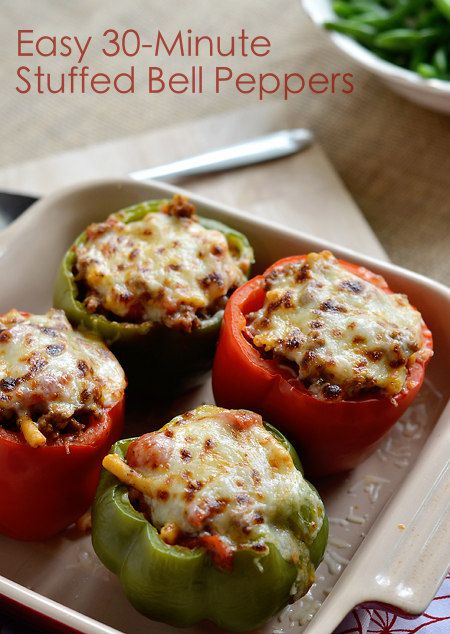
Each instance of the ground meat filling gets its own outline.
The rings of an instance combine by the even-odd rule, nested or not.
[[[265,300],[261,309],[247,315],[246,335],[265,358],[272,358],[291,369],[306,388],[318,398],[329,400],[351,399],[370,394],[382,394],[392,397],[401,392],[407,381],[408,369],[415,360],[430,354],[423,346],[422,330],[423,322],[420,313],[410,305],[405,295],[385,292],[374,284],[352,273],[338,262],[330,252],[310,253],[304,260],[275,268],[265,279]]]
[[[152,524],[166,543],[191,548],[202,546],[210,552],[214,563],[223,568],[230,569],[235,551],[249,549],[263,556],[269,553],[269,544],[275,544],[283,557],[301,567],[306,579],[311,572],[308,548],[322,526],[324,510],[320,499],[297,470],[287,449],[265,428],[259,415],[243,410],[227,410],[213,406],[204,406],[179,416],[159,431],[146,434],[129,445],[125,461],[115,455],[106,456],[103,465],[129,486],[130,501]]]
[[[85,429],[95,417],[100,417],[105,409],[113,406],[120,398],[125,386],[125,380],[122,368],[103,343],[74,331],[62,311],[52,309],[45,315],[31,315],[12,310],[0,317],[0,427],[10,431],[21,431],[30,445],[38,447],[48,442],[72,439]]]
[[[63,416],[48,412],[41,415],[41,408],[37,407],[31,409],[28,416],[45,439],[38,446],[45,444],[48,442],[53,443],[60,440],[72,442],[79,433],[85,430],[91,421],[92,413],[87,410],[80,409],[74,412],[74,415],[68,419]],[[0,421],[0,426],[4,429],[11,431],[17,431],[22,430],[22,422],[16,411],[7,410],[1,414]]]
[[[200,224],[193,205],[181,196],[175,196],[172,201],[161,206],[159,212],[149,212],[140,220],[125,223],[120,213],[111,215],[105,222],[88,226],[84,243],[74,246],[76,257],[74,273],[83,303],[89,312],[102,314],[117,321],[133,323],[153,322],[189,332],[223,308],[230,293],[245,281],[251,262],[228,243],[225,235],[219,231],[207,229]]]

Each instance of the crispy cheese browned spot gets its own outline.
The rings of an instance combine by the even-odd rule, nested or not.
[[[247,331],[254,345],[277,360],[290,363],[306,387],[317,397],[331,400],[351,398],[365,392],[375,391],[391,396],[399,393],[405,385],[409,365],[420,355],[425,356],[431,354],[423,348],[422,333],[423,322],[420,313],[410,305],[406,296],[386,293],[375,285],[351,273],[341,265],[329,251],[310,253],[304,261],[277,267],[266,277],[266,294],[264,304],[261,309],[247,316]]]
[[[297,562],[305,556],[305,544],[311,544],[321,527],[324,514],[322,502],[297,470],[287,449],[265,428],[259,415],[243,410],[227,410],[213,406],[205,406],[178,417],[159,431],[146,434],[130,444],[125,461],[114,455],[108,455],[103,465],[131,487],[131,499],[158,530],[165,541],[191,547],[201,545],[207,548],[213,544],[215,550],[219,541],[229,554],[241,548],[248,548],[264,554],[271,543],[277,546],[283,557]],[[310,559],[306,553],[306,565]]]
[[[75,272],[77,282],[85,291],[84,303],[89,312],[110,314],[124,321],[139,323],[148,321],[187,331],[197,328],[202,322],[223,307],[229,293],[244,282],[250,266],[248,259],[230,251],[225,235],[219,231],[204,228],[195,213],[195,207],[179,195],[162,207],[159,212],[148,213],[142,220],[124,223],[119,214],[113,214],[103,223],[90,225],[86,233],[86,241],[75,248],[76,258]]]
[[[16,430],[20,428],[28,442],[34,446],[42,445],[47,439],[56,440],[62,433],[74,435],[83,429],[88,415],[100,415],[104,409],[112,407],[120,398],[126,385],[123,371],[115,358],[103,343],[73,330],[62,311],[51,309],[46,315],[23,315],[15,309],[0,317],[0,402],[0,426]]]

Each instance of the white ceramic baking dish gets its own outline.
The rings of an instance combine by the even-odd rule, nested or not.
[[[450,305],[450,293],[442,285],[410,272],[234,210],[193,195],[192,199],[203,215],[221,220],[247,234],[256,251],[258,271],[283,256],[328,248],[348,260],[358,262],[385,276],[393,289],[407,293],[433,331],[436,353],[429,367],[425,385],[415,403],[370,457],[351,473],[318,483],[331,520],[331,535],[326,557],[318,570],[317,581],[306,597],[287,608],[260,632],[299,632],[306,627],[308,634],[328,634],[357,603],[386,603],[410,614],[419,614],[427,607],[448,567],[450,511],[448,507],[450,438],[450,417],[448,376]],[[92,634],[122,631],[136,634],[173,632],[174,628],[145,619],[128,604],[115,577],[100,564],[92,550],[89,537],[77,535],[70,528],[65,534],[43,543],[21,543],[0,536],[0,596],[5,605],[48,620],[45,631],[58,626]],[[69,188],[43,199],[0,234],[0,313],[12,307],[38,312],[46,310],[51,303],[53,282],[60,258],[78,233],[90,222],[101,220],[114,210],[145,199],[164,197],[181,190],[162,184],[140,184],[127,180],[109,180]],[[156,411],[150,402],[141,420],[128,421],[127,436],[158,427],[177,411],[213,399],[209,384]],[[207,624],[187,630],[193,632],[217,631]]]

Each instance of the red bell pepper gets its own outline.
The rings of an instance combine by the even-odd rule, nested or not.
[[[246,315],[261,308],[265,297],[265,277],[276,267],[303,260],[306,256],[294,256],[280,260],[274,264],[262,275],[255,277],[234,292],[227,304],[213,368],[213,389],[217,405],[228,408],[246,408],[259,413],[283,432],[301,453],[306,473],[310,476],[320,476],[348,470],[363,460],[381,438],[406,410],[417,394],[422,384],[427,360],[418,359],[409,368],[405,388],[394,397],[379,395],[362,396],[352,400],[330,401],[322,400],[312,395],[292,373],[282,367],[274,360],[262,358],[259,352],[245,336]],[[354,274],[374,284],[387,293],[392,292],[383,278],[362,267],[340,260],[340,264]],[[432,350],[432,335],[424,324],[422,331],[424,348]]]
[[[25,440],[19,431],[11,431],[0,427],[0,532],[14,538],[24,540],[43,540],[56,534],[74,522],[87,511],[93,500],[100,473],[102,459],[108,452],[112,444],[118,440],[122,430],[124,414],[124,397],[103,414],[101,418],[93,418],[89,425],[72,441],[63,440],[49,441],[42,447],[32,448]]]

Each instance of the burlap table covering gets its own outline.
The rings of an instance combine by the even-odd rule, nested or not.
[[[424,110],[394,95],[373,77],[342,56],[303,14],[298,0],[230,0],[222,3],[209,0],[130,0],[126,2],[107,0],[60,2],[56,0],[3,0],[1,4],[0,38],[2,51],[0,67],[0,110],[2,117],[0,166],[67,149],[134,133],[255,103],[255,97],[240,95],[230,88],[218,96],[211,92],[201,95],[147,95],[142,91],[132,95],[20,95],[15,91],[16,47],[17,28],[34,28],[42,33],[99,35],[107,28],[134,28],[151,35],[158,28],[167,33],[190,28],[197,34],[238,34],[244,26],[251,35],[264,34],[272,40],[272,54],[259,60],[235,58],[232,63],[221,60],[238,71],[267,72],[354,72],[357,90],[351,95],[314,95],[307,93],[292,97],[284,106],[284,120],[313,128],[347,186],[391,258],[396,262],[445,282],[450,281],[449,247],[450,225],[450,118]],[[117,72],[125,70],[130,61],[116,58],[102,62],[98,46],[85,62]],[[180,57],[161,60],[168,72],[188,68],[197,61]],[[64,59],[52,59],[50,69],[61,72],[71,65]],[[142,55],[131,60],[140,69],[155,61]],[[207,70],[219,62],[203,57],[200,61]]]

